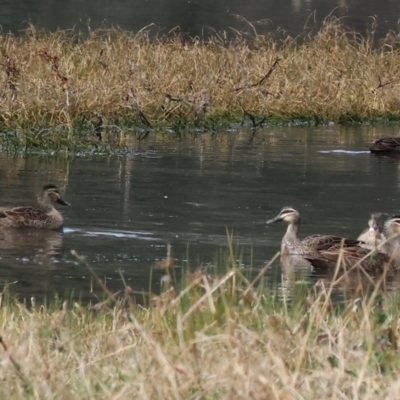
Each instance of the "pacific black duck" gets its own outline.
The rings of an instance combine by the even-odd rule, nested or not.
[[[364,247],[368,248],[371,250],[377,249],[378,245],[384,241],[385,237],[381,231],[379,225],[379,220],[382,214],[383,213],[372,213],[368,223],[369,228],[365,229],[359,236],[357,240],[365,243]]]
[[[340,237],[329,235],[320,235],[318,234],[309,236],[301,240],[297,237],[297,235],[300,225],[300,213],[292,207],[284,207],[276,217],[266,222],[269,224],[284,221],[288,223],[287,231],[286,232],[282,239],[281,246],[281,255],[314,255],[323,250],[326,250],[341,246],[344,240],[343,247],[351,246],[355,246],[359,244],[359,241],[351,239],[345,239]]]
[[[358,240],[350,239],[329,235],[311,235],[302,240],[297,237],[297,233],[300,225],[300,213],[292,207],[284,207],[276,217],[268,221],[267,224],[283,221],[288,222],[288,227],[286,232],[282,239],[281,246],[281,255],[301,255],[311,263],[314,267],[321,268],[330,268],[335,267],[339,259],[341,260],[341,265],[347,268],[356,264],[368,271],[374,271],[383,269],[385,264],[389,262],[390,258],[385,254],[376,251],[372,253],[368,248],[363,247],[364,243]]]
[[[376,140],[369,148],[371,152],[371,153],[380,154],[393,154],[398,153],[400,156],[400,137],[387,137]]]
[[[37,196],[39,207],[36,208],[28,206],[16,207],[0,207],[0,226],[7,228],[23,228],[27,227],[43,229],[56,230],[62,229],[63,225],[63,217],[59,211],[53,206],[57,203],[67,206],[71,205],[60,196],[57,186],[49,184],[43,187],[41,192]]]
[[[396,264],[400,266],[400,215],[393,215],[386,220],[383,227],[383,234],[385,239],[378,247],[379,251],[383,252],[389,255],[393,260]]]

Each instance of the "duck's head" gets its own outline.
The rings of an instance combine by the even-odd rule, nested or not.
[[[395,235],[400,235],[400,215],[393,215],[386,220],[384,226],[384,230],[387,237],[389,237]]]
[[[295,209],[291,207],[283,207],[279,214],[274,218],[267,221],[266,223],[268,224],[275,223],[283,221],[287,222],[289,224],[298,224],[300,221],[300,213]]]
[[[383,215],[382,213],[378,212],[379,213],[375,213],[371,214],[371,216],[368,222],[368,225],[370,229],[376,231],[380,231],[379,222],[380,217]]]
[[[58,189],[56,185],[52,184],[48,184],[43,187],[41,192],[37,195],[39,204],[48,205],[50,204],[55,205],[56,203],[61,204],[66,206],[70,206],[70,204],[61,197]]]

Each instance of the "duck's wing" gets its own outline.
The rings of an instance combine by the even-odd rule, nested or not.
[[[38,223],[42,223],[47,219],[47,215],[41,211],[35,208],[31,207],[15,207],[13,208],[0,208],[0,220],[7,220],[6,224],[13,227],[27,227],[34,226]]]
[[[357,246],[361,244],[361,242],[357,240],[328,235],[313,235],[305,238],[301,243],[306,247],[312,248],[314,251],[319,252],[328,250],[332,250]]]
[[[341,249],[340,248],[321,251],[318,255],[305,257],[315,268],[328,269],[335,268],[339,260],[341,261],[341,268],[349,269],[350,268],[357,264],[361,268],[362,268],[368,272],[379,272],[384,270],[385,266],[390,264],[390,257],[387,255],[376,251],[372,252],[368,249],[358,246],[351,246]]]
[[[386,137],[377,140],[369,148],[372,153],[388,152],[399,151],[400,153],[400,137]]]

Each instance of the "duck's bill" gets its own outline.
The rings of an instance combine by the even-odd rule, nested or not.
[[[72,205],[60,197],[57,199],[57,203],[61,204],[65,206],[70,206]]]
[[[270,224],[275,223],[282,221],[282,218],[280,216],[276,216],[276,217],[267,221],[266,220],[266,224]]]

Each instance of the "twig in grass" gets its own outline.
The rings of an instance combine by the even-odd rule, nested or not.
[[[59,81],[62,89],[65,94],[65,101],[66,109],[69,110],[70,106],[70,97],[68,85],[68,78],[62,74],[59,68],[59,58],[57,55],[53,56],[47,48],[42,48],[36,53],[45,58],[49,62],[54,73],[56,77]],[[69,115],[67,115],[68,120],[70,120]]]
[[[117,300],[115,296],[107,287],[100,278],[91,267],[84,256],[80,256],[75,250],[71,250],[71,254],[76,258],[79,263],[84,264],[89,271],[96,280],[103,290],[106,293],[110,300],[112,300],[116,304]]]
[[[0,343],[2,346],[4,351],[8,357],[8,358],[14,367],[18,375],[22,381],[24,385],[24,390],[27,392],[32,390],[32,387],[30,382],[25,375],[22,370],[21,365],[16,362],[8,348],[2,336],[0,336]]]
[[[171,95],[167,93],[166,95],[165,93],[165,103],[174,102],[182,102],[183,100],[182,98],[178,98],[174,97]]]
[[[20,75],[20,70],[17,68],[16,63],[11,57],[5,54],[4,55],[5,59],[5,63],[0,64],[0,65],[4,67],[5,72],[7,76],[6,84],[11,94],[10,97],[10,107],[17,99],[17,88],[18,84],[17,82]]]
[[[144,114],[141,108],[137,99],[136,98],[132,89],[131,88],[128,94],[127,93],[126,99],[133,108],[137,111],[142,122],[149,127],[151,127],[151,125],[150,123]]]
[[[256,38],[258,37],[257,31],[256,30],[253,24],[249,21],[243,16],[238,14],[230,13],[228,14],[232,15],[235,18],[239,20],[240,21],[247,23],[252,29]]]
[[[106,56],[105,51],[104,49],[101,49],[99,53],[99,55],[98,60],[101,65],[104,69],[106,73],[109,73],[109,68],[108,64],[106,60]]]
[[[256,277],[250,284],[246,289],[244,293],[243,292],[243,297],[246,297],[247,294],[262,277],[269,268],[275,261],[280,255],[280,252],[279,252],[275,254],[275,255],[261,270]]]
[[[255,117],[246,110],[239,100],[238,98],[237,100],[240,106],[241,107],[245,117],[248,116],[252,122],[253,128],[257,128],[258,126],[262,126],[266,119],[266,117],[264,117],[259,121],[257,123]]]
[[[182,325],[187,319],[200,305],[203,302],[210,296],[212,295],[212,293],[222,286],[230,279],[236,274],[235,270],[234,269],[229,272],[209,291],[207,290],[205,294],[197,301],[190,308],[183,316],[181,320]]]
[[[140,141],[145,140],[148,136],[150,134],[150,130],[148,129],[145,130],[136,132],[136,136],[135,134],[137,140]]]
[[[94,133],[100,142],[102,139],[102,134],[104,131],[103,117],[102,116],[100,113],[96,113],[95,117],[93,121],[94,131]]]
[[[258,86],[264,83],[271,75],[275,69],[280,59],[277,57],[267,73],[262,79],[257,82],[253,84],[249,84],[241,87],[235,88],[234,91],[238,91],[246,89],[250,89]]]
[[[386,82],[382,83],[381,77],[379,76],[378,75],[379,84],[376,89],[376,90],[386,87],[384,86],[393,85],[391,84],[396,83],[400,81],[400,79],[393,79]]]

